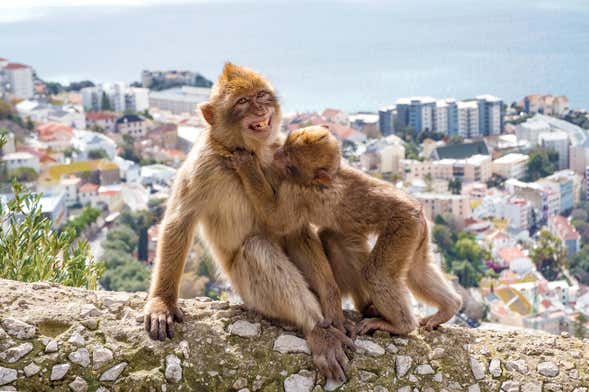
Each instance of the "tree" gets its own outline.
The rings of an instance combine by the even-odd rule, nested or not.
[[[589,246],[584,246],[581,251],[577,253],[571,258],[570,262],[571,268],[570,267],[571,272],[582,284],[589,285]]]
[[[54,229],[52,221],[42,214],[39,195],[34,195],[23,191],[22,186],[15,182],[13,187],[14,198],[5,205],[0,204],[0,262],[0,277],[7,279],[26,281],[26,282],[47,281],[57,282],[66,285],[95,289],[99,278],[104,270],[104,265],[93,260],[88,243],[83,240],[75,241],[75,234],[72,229],[58,234]]]
[[[125,246],[128,253],[132,253],[135,249],[137,245],[138,239],[138,235],[130,227],[123,225],[118,225],[109,231],[106,238],[108,242],[119,241],[127,246]]]
[[[453,263],[452,271],[458,278],[461,285],[465,287],[477,287],[480,279],[480,274],[476,270],[467,260],[462,260],[457,262]]]
[[[120,265],[112,269],[108,269],[104,274],[101,280],[101,283],[105,289],[115,291],[131,291],[129,292],[144,291],[148,289],[150,277],[150,271],[145,265],[135,260],[131,259],[124,262]]]
[[[580,311],[574,323],[574,336],[580,339],[584,338],[587,334],[587,330],[585,326],[588,320],[586,316],[581,312]]]
[[[464,137],[463,137],[459,135],[453,135],[455,136],[451,136],[448,141],[448,144],[452,145],[457,144],[463,144],[464,142]]]
[[[34,124],[30,117],[27,117],[25,124],[25,126],[28,130],[32,131],[34,128]]]
[[[527,165],[527,172],[526,181],[534,181],[552,174],[558,169],[558,153],[553,149],[546,149],[539,147],[537,147],[529,153],[529,159]]]
[[[104,149],[93,149],[88,152],[88,159],[94,160],[97,159],[109,158],[108,154],[107,153]]]
[[[105,92],[102,93],[101,104],[101,110],[105,111],[109,111],[113,110],[109,99]]]
[[[556,280],[562,267],[566,266],[566,250],[561,240],[555,236],[548,230],[541,230],[536,245],[531,253],[532,260],[535,262],[537,270],[541,272],[544,277],[548,280]]]
[[[449,191],[453,194],[458,195],[461,193],[462,187],[462,182],[460,178],[459,177],[455,177],[449,181],[448,184],[448,191]]]
[[[8,171],[7,177],[5,181],[11,182],[15,180],[19,182],[33,182],[37,180],[39,176],[37,172],[33,168],[27,167],[21,167]]]
[[[444,249],[448,249],[453,246],[454,241],[452,237],[452,233],[450,229],[443,225],[439,224],[435,224],[432,230],[432,234],[433,240],[440,248]]]
[[[14,113],[14,109],[13,108],[8,102],[1,100],[0,101],[0,120],[5,119],[11,119]]]

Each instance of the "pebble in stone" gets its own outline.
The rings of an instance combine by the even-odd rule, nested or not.
[[[411,387],[407,386],[404,386],[400,388],[399,387],[398,392],[411,392]]]
[[[519,383],[516,382],[511,380],[507,380],[509,381],[504,381],[501,385],[501,392],[519,392]]]
[[[95,305],[91,304],[84,304],[86,305],[82,305],[80,313],[81,318],[96,317],[100,316],[103,314],[102,313]]]
[[[436,382],[441,383],[443,379],[443,377],[442,373],[439,372],[435,374],[432,379]]]
[[[323,388],[325,391],[329,392],[337,390],[338,388],[344,384],[344,382],[337,381],[333,379],[327,379],[327,380]]]
[[[16,388],[12,386],[1,386],[0,389],[0,391],[5,392],[18,392]]]
[[[396,345],[405,346],[409,345],[407,339],[401,338],[394,338],[393,341]]]
[[[170,355],[166,356],[166,361],[165,376],[168,381],[174,383],[181,381],[182,377],[182,369],[180,359],[174,355],[170,354]]]
[[[58,345],[57,341],[53,340],[51,340],[46,344],[45,351],[47,353],[53,353],[58,351]]]
[[[417,377],[413,374],[409,374],[408,379],[409,381],[413,383],[417,383],[419,381]]]
[[[231,334],[247,338],[255,337],[260,334],[260,323],[251,323],[246,320],[239,320],[229,326],[228,330]]]
[[[386,350],[391,353],[395,354],[398,353],[399,349],[393,344],[392,343],[388,345],[387,344]]]
[[[523,384],[521,388],[521,392],[542,392],[542,384],[537,382],[528,382],[524,384]]]
[[[273,349],[283,354],[288,353],[303,353],[310,354],[310,350],[306,341],[296,336],[283,334],[278,337],[274,343]]]
[[[33,347],[32,343],[27,342],[17,346],[10,348],[4,352],[0,353],[0,360],[10,363],[15,363],[30,352],[32,351]]]
[[[440,347],[436,347],[429,355],[430,359],[438,359],[442,358],[445,354],[445,350],[444,349]]]
[[[537,367],[537,371],[541,374],[548,377],[554,377],[558,375],[559,371],[559,369],[557,365],[553,362],[547,361],[548,362],[543,362],[539,363]]]
[[[363,351],[369,356],[377,357],[385,354],[385,349],[378,344],[369,340],[363,339],[356,339],[355,344],[359,349]]]
[[[500,360],[495,358],[490,361],[489,367],[489,371],[492,376],[496,378],[501,376],[502,373],[501,364]]]
[[[4,385],[12,382],[16,380],[17,378],[17,371],[14,369],[7,368],[3,367],[0,366],[0,385]]]
[[[400,378],[404,377],[407,372],[411,366],[412,362],[412,358],[409,356],[402,355],[400,356],[396,356],[396,365],[397,377]]]
[[[126,361],[116,365],[107,370],[103,373],[102,374],[99,379],[101,382],[104,381],[108,382],[113,381],[115,381],[121,374],[126,367],[127,365]]]
[[[38,373],[41,369],[39,366],[32,362],[31,363],[24,367],[23,370],[26,377],[30,377]]]
[[[83,346],[85,344],[85,340],[83,336],[79,333],[75,333],[69,338],[68,342],[73,344],[79,347]]]
[[[97,346],[93,351],[93,369],[97,369],[109,362],[113,359],[113,352],[109,349],[102,346]]]
[[[434,374],[434,371],[432,367],[428,364],[424,364],[416,367],[415,372],[420,375],[427,375]]]
[[[232,388],[236,390],[240,390],[247,387],[248,381],[247,383],[247,379],[240,377],[233,383]]]
[[[374,387],[374,392],[389,392],[387,391],[389,390],[384,387],[379,385]]]
[[[471,356],[470,359],[470,364],[473,375],[476,380],[480,380],[484,378],[485,373],[485,369],[483,365],[475,358]]]
[[[510,371],[515,370],[524,375],[528,373],[528,367],[526,361],[522,359],[518,359],[520,360],[512,361],[508,361],[506,364],[506,369]]]
[[[291,375],[284,380],[284,388],[285,392],[311,392],[314,386],[315,380],[315,373],[307,370],[303,370],[296,374]]]
[[[11,318],[6,318],[3,322],[3,326],[8,334],[18,339],[29,339],[34,337],[36,330],[35,326],[29,324],[17,319]]]
[[[188,359],[189,357],[190,350],[189,349],[189,343],[185,340],[181,340],[178,346],[178,347],[184,358],[184,359]]]
[[[74,392],[84,392],[88,391],[88,385],[86,381],[82,378],[78,376],[69,384],[68,383],[69,388]]]
[[[66,363],[62,364],[54,365],[51,372],[50,379],[52,381],[61,380],[66,374],[69,370],[71,365]]]
[[[361,381],[367,383],[365,382],[369,382],[377,378],[378,376],[375,374],[371,372],[363,370],[358,371],[358,375]]]
[[[89,351],[85,348],[81,348],[69,354],[68,358],[71,362],[79,365],[85,368],[89,366],[90,364],[90,356]]]
[[[480,388],[479,384],[473,384],[468,387],[468,392],[480,392]]]
[[[100,387],[95,391],[98,392],[108,392],[108,388],[107,390],[106,388],[101,386],[102,387]]]

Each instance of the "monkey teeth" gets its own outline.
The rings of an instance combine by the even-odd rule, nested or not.
[[[255,123],[252,124],[251,127],[254,130],[261,130],[267,128],[269,124],[269,119],[265,120]]]

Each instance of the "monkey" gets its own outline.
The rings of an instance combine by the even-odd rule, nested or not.
[[[151,338],[162,340],[173,337],[173,323],[182,321],[184,317],[178,303],[179,283],[189,247],[193,240],[197,228],[221,271],[229,280],[233,289],[240,295],[245,305],[267,317],[285,321],[299,328],[308,341],[314,363],[326,377],[341,380],[345,377],[344,370],[348,361],[344,348],[354,349],[353,341],[343,332],[344,315],[341,306],[341,295],[317,233],[308,226],[300,226],[298,231],[282,236],[273,235],[264,230],[237,174],[228,164],[232,151],[238,148],[246,148],[254,153],[262,166],[271,164],[274,151],[281,145],[279,128],[281,119],[280,106],[274,88],[264,77],[250,69],[226,63],[208,101],[200,105],[201,114],[208,125],[202,145],[195,145],[177,172],[162,222],[147,302],[144,309],[145,328]]]
[[[232,165],[240,176],[248,195],[252,200],[257,212],[275,232],[285,234],[310,221],[320,228],[320,236],[337,282],[343,294],[351,296],[357,310],[374,317],[365,318],[357,325],[359,335],[378,329],[398,335],[407,335],[419,326],[410,309],[409,290],[417,297],[438,308],[437,313],[422,319],[418,324],[430,330],[449,320],[461,306],[461,299],[448,284],[430,256],[429,231],[421,205],[391,184],[374,178],[341,163],[339,143],[326,126],[313,126],[290,132],[283,146],[274,153],[274,176],[265,176],[254,156],[246,150],[234,151]],[[378,236],[372,251],[368,245],[368,237],[371,233]]]

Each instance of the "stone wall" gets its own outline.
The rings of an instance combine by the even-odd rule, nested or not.
[[[325,381],[316,371],[311,361],[306,343],[291,329],[278,326],[236,306],[203,298],[181,301],[187,320],[176,328],[175,340],[163,343],[151,341],[143,331],[142,310],[146,294],[89,291],[45,283],[28,284],[0,279],[0,390],[37,391],[264,391],[321,391],[325,390],[426,392],[431,391],[586,391],[589,384],[589,346],[581,340],[560,336],[538,335],[527,332],[504,332],[446,327],[428,334],[416,334],[407,338],[393,338],[383,333],[357,339],[359,352],[354,354],[348,372],[349,380],[341,386]]]

